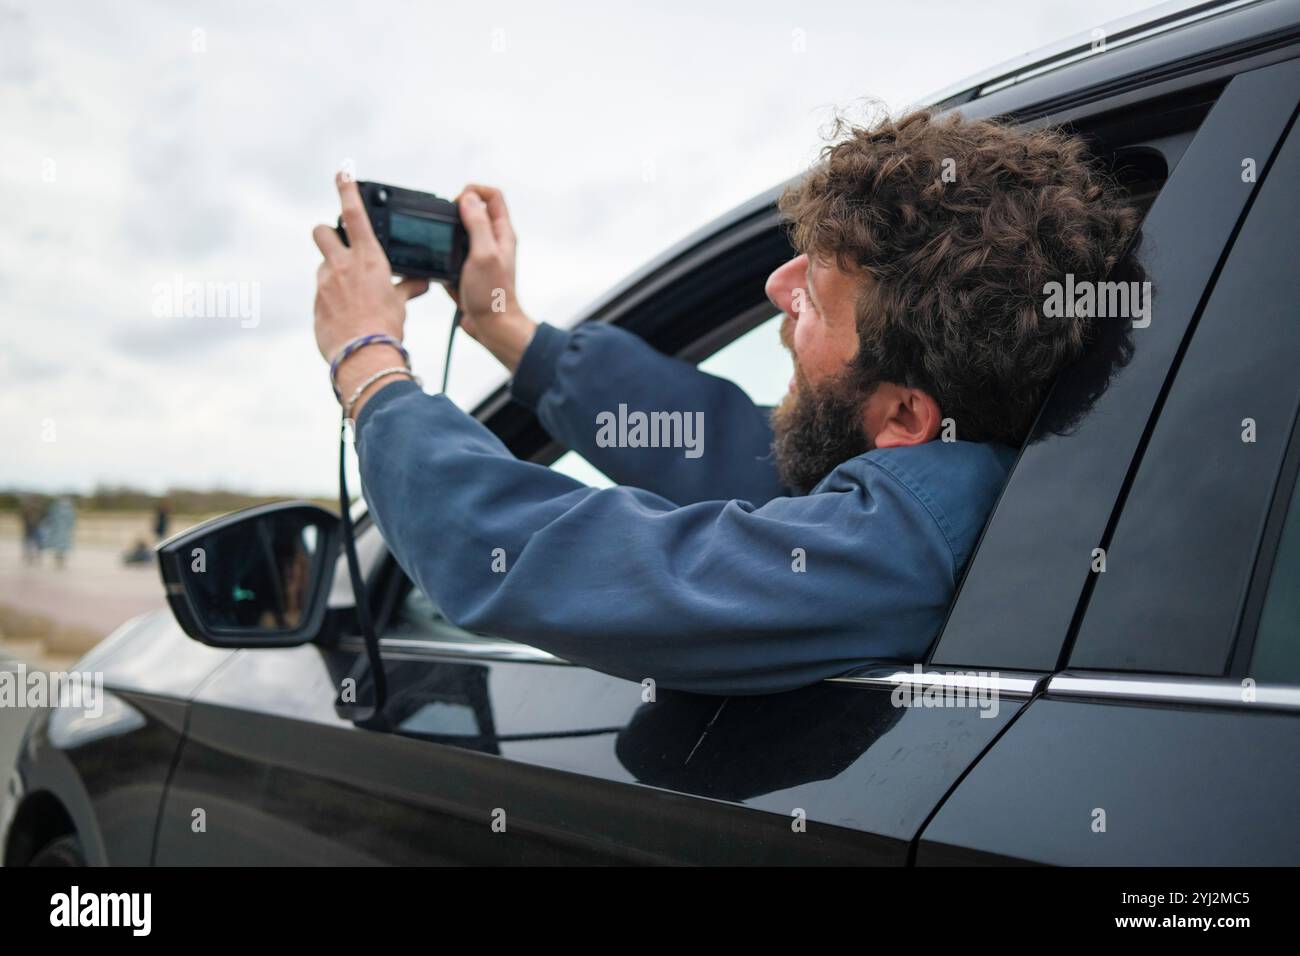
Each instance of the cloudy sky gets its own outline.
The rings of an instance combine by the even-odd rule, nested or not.
[[[531,315],[559,325],[650,257],[728,209],[808,166],[830,112],[875,96],[894,111],[996,63],[1151,5],[1145,0],[1033,0],[845,3],[661,2],[646,5],[404,2],[261,4],[0,2],[0,446],[0,485],[86,491],[103,482],[330,495],[335,473],[337,409],[310,329],[317,252],[309,229],[336,216],[333,170],[452,196],[469,180],[503,187],[519,234],[518,292]],[[451,308],[436,289],[410,307],[406,328],[417,371],[436,383]],[[450,392],[464,406],[486,394],[503,376],[476,345],[459,339]],[[170,288],[189,282],[230,284],[246,298],[222,315],[191,315],[167,302]]]

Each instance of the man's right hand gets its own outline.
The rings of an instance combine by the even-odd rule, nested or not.
[[[536,323],[527,317],[517,299],[515,288],[515,256],[516,238],[501,190],[470,183],[457,198],[460,215],[469,236],[469,253],[463,266],[458,289],[446,291],[462,310],[462,326],[468,334],[485,347],[513,374],[536,329]]]

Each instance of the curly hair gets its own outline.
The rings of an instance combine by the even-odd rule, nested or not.
[[[863,129],[838,118],[817,166],[783,193],[778,206],[788,220],[794,249],[851,273],[862,270],[875,281],[865,282],[855,305],[859,347],[852,373],[865,391],[884,381],[920,388],[935,399],[961,439],[1021,445],[1056,374],[1080,355],[1093,334],[1093,318],[1044,316],[1044,287],[1072,273],[1076,281],[1103,282],[1124,254],[1140,218],[1105,172],[1089,158],[1083,139],[1056,129],[1028,130],[993,121],[967,121],[959,115],[922,110]]]

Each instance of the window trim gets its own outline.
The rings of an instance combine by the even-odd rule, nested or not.
[[[976,672],[919,666],[920,670],[908,669],[907,665],[879,665],[841,676],[826,678],[826,682],[893,690],[899,687],[949,687],[966,691],[978,692],[992,690],[999,699],[1028,700],[1041,691],[1049,675],[1039,672]]]
[[[1182,677],[1151,673],[1066,671],[1055,675],[1047,682],[1046,693],[1048,697],[1099,699],[1164,704],[1194,704],[1231,709],[1271,711],[1275,710],[1300,711],[1300,687],[1276,684],[1259,684],[1254,687],[1256,701],[1248,702],[1242,699],[1242,682],[1231,678],[1208,678]]]
[[[382,655],[385,659],[420,661],[445,658],[506,661],[551,664],[572,667],[577,665],[530,645],[503,640],[479,643],[464,643],[446,640],[403,637],[381,637],[379,641]],[[350,652],[365,653],[364,639],[353,635],[340,639],[338,649]]]

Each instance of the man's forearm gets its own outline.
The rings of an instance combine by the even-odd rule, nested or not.
[[[772,434],[766,411],[757,407],[739,387],[656,351],[647,342],[618,327],[597,324],[581,326],[571,334],[547,325],[534,336],[512,384],[513,397],[535,410],[550,436],[578,453],[617,483],[644,488],[679,504],[735,498],[758,504],[786,494],[771,460]],[[647,415],[658,413],[676,414],[681,423],[680,448],[671,441],[633,445],[601,440],[601,418],[620,415],[620,409]],[[685,429],[688,421],[692,425],[688,449]]]
[[[507,312],[474,319],[465,323],[466,331],[498,359],[513,375],[517,369],[521,359],[537,329],[537,324],[518,308]]]

